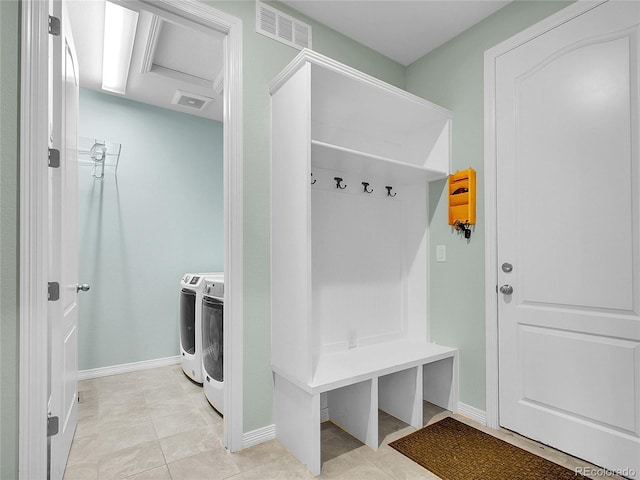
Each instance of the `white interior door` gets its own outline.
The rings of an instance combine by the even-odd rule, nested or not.
[[[640,478],[640,185],[638,99],[640,2],[610,2],[595,8],[499,57],[496,64],[498,279],[503,292],[498,294],[499,336],[499,412],[501,425],[606,468],[617,469],[630,478]]]
[[[60,151],[60,167],[50,169],[50,256],[49,275],[50,281],[60,282],[59,300],[49,302],[50,352],[50,383],[49,416],[58,418],[59,433],[50,437],[50,480],[62,479],[77,422],[77,348],[78,310],[77,306],[78,262],[77,187],[77,129],[78,107],[78,74],[76,56],[66,13],[60,0],[53,0],[53,14],[61,20],[61,31],[59,36],[50,36],[52,42],[51,69],[52,86],[51,123],[51,146]]]

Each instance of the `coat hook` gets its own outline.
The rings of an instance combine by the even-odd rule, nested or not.
[[[311,185],[315,184],[317,181],[317,179],[313,179],[313,182],[312,180]],[[313,177],[313,173],[311,173],[311,177]]]
[[[387,190],[387,195],[391,197],[395,197],[397,194],[398,193],[393,193],[392,195],[391,191],[393,187],[391,186],[385,186],[385,187]]]
[[[343,185],[341,183],[343,180],[343,178],[338,177],[334,177],[334,179],[336,182],[336,188],[340,189],[344,189],[348,186],[346,185],[347,184]]]
[[[370,189],[368,188],[370,184],[367,182],[361,182],[364,188],[363,188],[365,193],[372,193],[373,191],[373,189]]]

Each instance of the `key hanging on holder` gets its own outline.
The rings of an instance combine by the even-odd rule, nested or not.
[[[465,239],[470,239],[472,231],[471,232],[470,226],[469,224],[465,224],[461,222],[457,219],[454,224],[454,227],[458,230],[462,232],[463,232]]]

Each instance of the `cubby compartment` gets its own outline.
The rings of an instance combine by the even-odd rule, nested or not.
[[[378,382],[378,405],[379,409],[406,423],[415,427],[421,427],[423,414],[422,401],[422,379],[420,378],[422,371],[420,366],[415,367],[379,377]]]
[[[310,339],[314,354],[314,374],[318,355],[409,337],[426,338],[426,296],[420,294],[419,282],[426,289],[426,261],[424,255],[427,202],[425,189],[411,185],[401,186],[394,192],[395,198],[386,194],[387,180],[376,176],[366,176],[332,170],[312,169],[316,183],[311,186],[311,317],[313,332]],[[343,178],[345,189],[336,188],[335,176]],[[367,183],[371,193],[364,192],[363,181]]]
[[[455,357],[447,357],[442,359],[423,365],[422,372],[422,384],[423,388],[422,395],[423,400],[437,406],[451,411],[455,411],[457,407],[457,366]]]
[[[368,157],[370,161],[383,160],[425,171],[425,175],[431,175],[442,178],[449,171],[449,154],[450,112],[440,107],[338,63],[308,52],[307,58],[314,56],[309,66],[311,81],[311,139],[317,145],[354,155],[354,159]]]
[[[330,420],[338,426],[365,444],[374,448],[378,447],[377,408],[378,402],[376,396],[376,379],[371,379],[332,390],[327,392],[327,398]]]
[[[320,474],[319,422],[322,409],[320,395],[325,393],[330,419],[370,446],[377,449],[377,415],[379,402],[395,416],[416,425],[422,421],[422,365],[445,358],[457,359],[457,350],[427,342],[428,220],[428,182],[449,175],[451,112],[309,50],[303,50],[270,85],[272,100],[271,207],[271,348],[276,394],[276,430],[278,438],[315,474]]]

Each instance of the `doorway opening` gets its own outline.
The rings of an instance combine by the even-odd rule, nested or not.
[[[39,33],[47,30],[50,2],[31,2],[22,9],[21,142],[21,209],[20,308],[21,324],[20,367],[21,371],[20,394],[21,409],[20,418],[19,466],[22,478],[45,478],[47,465],[47,376],[41,373],[48,370],[48,341],[45,329],[41,328],[43,319],[47,318],[48,242],[47,238],[49,202],[47,190],[48,165],[40,159],[46,158],[48,147],[48,37]],[[231,452],[242,448],[242,313],[243,306],[242,255],[242,111],[241,60],[242,24],[240,20],[193,0],[118,3],[131,8],[144,9],[180,25],[196,24],[222,35],[224,48],[224,89],[222,94],[224,107],[223,160],[223,194],[224,254],[223,267],[226,277],[225,302],[225,343],[229,346],[225,360],[225,377],[229,380],[225,394],[225,404],[230,406],[225,415],[224,443]]]

